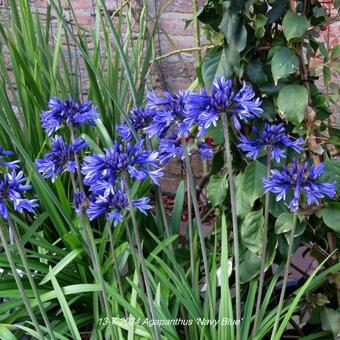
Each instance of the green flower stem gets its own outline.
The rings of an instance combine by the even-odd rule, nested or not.
[[[136,249],[134,240],[132,238],[130,230],[129,225],[124,215],[124,224],[128,240],[130,246],[134,264],[135,268],[136,271],[137,269],[138,274],[138,278],[141,290],[145,293],[145,288],[142,276],[140,274],[139,269],[140,265],[138,259],[138,251],[136,255]],[[145,306],[145,307],[147,314],[148,317],[151,318],[150,310],[148,305]]]
[[[261,265],[260,270],[259,285],[256,306],[255,317],[253,329],[253,335],[257,334],[256,333],[259,315],[262,299],[263,287],[265,275],[265,270],[266,252],[268,240],[269,213],[270,193],[268,190],[265,195],[264,219],[264,225],[263,240],[261,252]],[[267,169],[266,178],[269,179],[271,171],[271,150],[267,150],[268,154],[267,159]]]
[[[158,186],[156,186],[156,192],[157,194],[160,207],[163,224],[167,238],[169,238],[171,235],[167,217],[166,215],[166,211],[164,206],[161,188]],[[172,243],[169,243],[169,249],[172,255],[174,255],[174,251]]]
[[[190,187],[190,183],[187,179],[187,204],[188,214],[189,240],[190,256],[191,276],[191,283],[193,288],[195,285],[195,262],[194,258],[195,258],[193,242],[193,236],[192,215],[192,208],[191,195],[190,191],[191,191]],[[187,177],[188,179],[188,175],[187,173]]]
[[[76,165],[77,177],[79,185],[80,191],[85,192],[84,190],[84,186],[82,178],[80,162],[79,157],[77,153],[74,154]],[[71,137],[73,143],[75,139],[75,130],[73,125],[71,123],[70,127],[71,133]]]
[[[201,248],[204,267],[206,276],[206,280],[208,296],[210,312],[213,319],[215,315],[214,301],[213,300],[211,288],[210,275],[209,267],[206,250],[202,224],[199,208],[198,202],[197,198],[194,184],[194,180],[192,171],[189,157],[187,147],[185,136],[182,136],[182,147],[184,152],[186,169],[187,173],[187,182],[188,180],[191,192],[192,202],[196,218],[197,228],[200,241]]]
[[[25,270],[25,273],[29,281],[34,295],[48,331],[50,338],[53,340],[55,339],[52,328],[47,315],[44,307],[40,298],[40,294],[38,290],[35,282],[32,276],[29,265],[27,259],[25,251],[22,246],[18,235],[17,229],[9,215],[7,220],[9,225],[10,230],[11,230],[21,259]]]
[[[97,251],[94,238],[90,224],[87,216],[83,212],[80,216],[81,223],[88,247],[93,255],[93,264],[95,273],[97,274],[99,279],[99,283],[101,287],[103,302],[106,314],[106,317],[110,320],[112,320],[112,313],[107,295],[106,293],[105,284],[100,265],[99,257]],[[111,333],[111,339],[117,339],[116,330],[111,322],[109,322]]]
[[[143,276],[146,290],[150,309],[151,315],[153,320],[157,320],[156,310],[148,277],[147,269],[143,253],[137,222],[132,201],[132,198],[130,190],[127,179],[124,177],[125,190],[127,195],[132,221],[136,244],[139,258],[141,266]],[[154,321],[154,335],[156,340],[161,340],[159,325]]]
[[[227,117],[227,113],[223,113],[222,118],[224,134],[225,146],[225,152],[229,182],[229,187],[231,207],[232,218],[233,240],[234,255],[235,267],[235,277],[236,299],[236,320],[240,320],[239,321],[236,326],[236,339],[240,340],[241,336],[241,327],[240,323],[241,319],[241,311],[240,276],[240,271],[239,266],[240,262],[239,255],[239,243],[238,230],[237,219],[236,204],[234,183],[232,165],[232,159],[230,147],[229,126]]]
[[[112,253],[114,265],[113,266],[114,268],[117,281],[117,283],[119,290],[121,296],[124,297],[124,292],[120,274],[119,272],[117,256],[116,255],[115,246],[111,229],[112,225],[111,223],[107,223],[108,230],[110,243],[111,253]],[[126,317],[127,318],[128,318],[128,314],[124,307],[124,313]]]
[[[0,237],[2,245],[5,251],[6,256],[11,269],[13,275],[20,294],[29,315],[39,336],[39,339],[44,340],[45,338],[40,327],[29,300],[27,296],[20,277],[17,272],[13,258],[9,248],[8,247],[4,232],[5,227],[2,221],[1,220],[0,233]]]
[[[297,221],[297,213],[294,213],[293,219],[293,223],[289,241],[289,245],[286,264],[283,281],[278,308],[276,315],[274,326],[271,335],[271,340],[273,340],[275,337],[276,332],[279,324],[280,316],[282,310],[288,279],[289,272],[292,253],[293,249],[295,233]]]
[[[163,224],[167,238],[169,238],[171,235],[167,217],[166,215],[166,211],[164,206],[162,194],[162,190],[161,190],[160,186],[156,186],[156,188],[155,188],[159,204],[160,207]],[[153,149],[151,140],[147,137],[146,140],[147,148],[151,150]],[[169,243],[169,249],[172,255],[174,255],[174,251],[172,243]]]

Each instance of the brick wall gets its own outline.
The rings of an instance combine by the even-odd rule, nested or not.
[[[194,47],[194,37],[192,25],[185,29],[185,20],[190,19],[192,15],[192,6],[190,0],[147,0],[149,15],[151,21],[159,9],[165,8],[159,22],[155,46],[157,56],[163,56],[180,49],[186,49]],[[193,81],[195,73],[194,62],[194,51],[188,51],[178,54],[173,54],[158,61],[153,75],[155,79],[158,88],[165,89],[171,92],[186,88]],[[94,0],[72,0],[72,6],[77,18],[78,23],[88,30],[94,29],[95,19]],[[168,168],[164,182],[165,190],[172,191],[177,187],[178,180],[181,176],[181,170],[176,162],[172,162]],[[333,22],[330,27],[320,32],[320,40],[322,40],[331,47],[339,43],[340,23]],[[46,11],[47,0],[31,0],[31,6],[34,6],[43,17]],[[108,9],[113,12],[125,2],[124,0],[107,0],[106,3]],[[200,162],[196,161],[194,168],[198,176],[202,171]],[[71,16],[67,17],[68,13],[67,0],[61,0],[65,10],[66,17],[69,21]],[[133,8],[138,11],[138,5],[144,0],[131,0],[134,4]],[[340,115],[338,114],[333,117],[334,124],[340,125]],[[83,77],[84,92],[86,92],[87,78]],[[313,64],[316,65],[320,64],[320,60],[315,59]],[[198,5],[200,6],[206,0],[199,0]],[[322,69],[317,71],[318,76],[322,74]],[[322,79],[320,79],[320,84],[322,87]]]

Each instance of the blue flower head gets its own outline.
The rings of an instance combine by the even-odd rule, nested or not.
[[[255,160],[258,156],[259,152],[263,147],[266,151],[271,153],[271,159],[275,159],[278,164],[281,158],[286,158],[286,148],[290,148],[299,153],[303,150],[303,146],[304,142],[302,138],[300,138],[294,141],[286,134],[286,130],[283,123],[277,124],[278,125],[265,123],[264,127],[262,132],[259,132],[255,126],[252,131],[254,132],[256,137],[253,139],[247,139],[243,134],[238,138],[241,142],[238,146],[242,151],[247,152],[246,156]]]
[[[61,101],[59,98],[55,97],[51,98],[48,104],[50,110],[41,112],[41,116],[42,126],[48,135],[51,136],[57,129],[60,125],[65,124],[69,124],[75,127],[87,124],[91,125],[95,125],[95,121],[99,116],[99,114],[96,107],[92,105],[92,101],[88,101],[82,104],[75,101],[70,97],[65,101]]]
[[[259,98],[255,98],[256,96],[252,88],[244,82],[242,88],[237,92],[234,91],[232,81],[230,80],[225,80],[224,77],[217,77],[211,88],[211,95],[209,95],[205,89],[200,93],[194,93],[190,94],[187,103],[187,117],[184,121],[188,124],[192,124],[196,121],[198,126],[202,129],[198,132],[198,137],[203,136],[211,125],[216,125],[219,118],[220,113],[225,113],[231,115],[236,129],[240,130],[241,126],[240,121],[247,121],[256,117],[259,117],[263,111],[260,107],[262,103]]]
[[[91,221],[92,220],[102,215],[106,214],[108,220],[113,222],[114,226],[123,220],[124,211],[129,210],[129,206],[127,196],[124,189],[124,184],[122,181],[119,188],[117,185],[114,186],[108,195],[101,194],[97,195],[95,199],[91,202],[87,212],[88,215]],[[133,199],[132,202],[133,206],[146,215],[146,211],[152,207],[149,203],[150,203],[150,199],[146,197],[137,199]]]
[[[186,157],[185,156],[182,145],[182,138],[177,136],[176,134],[172,134],[166,138],[160,139],[159,148],[158,146],[160,164],[164,165],[171,159],[178,158],[182,160]],[[192,155],[195,153],[199,154],[202,159],[207,160],[212,159],[213,155],[213,151],[212,147],[208,143],[202,142],[198,142],[195,144],[190,146],[190,154]]]
[[[97,192],[104,189],[108,192],[112,189],[116,181],[125,176],[129,176],[137,180],[142,181],[150,177],[153,182],[158,185],[159,184],[158,180],[163,174],[158,165],[158,152],[154,151],[149,151],[144,149],[144,141],[138,141],[134,146],[129,142],[122,144],[115,140],[113,147],[110,149],[105,149],[105,154],[95,154],[91,156],[85,157],[85,160],[82,171],[85,176],[84,183],[89,186],[92,191]]]
[[[25,210],[34,213],[34,208],[38,206],[37,199],[28,199],[23,196],[25,192],[31,189],[31,185],[24,184],[27,180],[24,176],[23,172],[21,171],[17,174],[14,169],[11,173],[4,174],[0,181],[0,215],[7,220],[8,216],[8,208],[7,204],[9,203],[13,204],[14,210],[21,213]]]
[[[90,201],[87,197],[85,193],[82,191],[78,192],[74,192],[74,195],[73,204],[76,214],[80,215],[81,214],[85,213],[88,208]]]
[[[149,92],[147,98],[147,108],[152,109],[153,111],[153,118],[151,124],[143,130],[151,137],[156,136],[163,137],[170,127],[173,125],[178,136],[184,135],[188,137],[190,126],[186,123],[184,121],[187,116],[186,109],[186,104],[189,97],[189,91],[180,91],[174,96],[165,91],[163,97],[158,97],[154,92]]]
[[[0,165],[7,167],[10,169],[16,169],[20,167],[16,164],[20,161],[16,160],[14,161],[9,161],[11,162],[5,161],[0,161]],[[4,150],[4,148],[1,144],[0,147],[0,160],[5,157],[13,155],[13,152],[6,150]]]
[[[136,109],[132,109],[130,113],[127,118],[136,132],[141,132],[144,128],[148,127],[152,120],[154,112],[153,110],[140,107],[140,108]],[[119,124],[118,126],[117,124],[117,129],[120,136],[121,136],[123,140],[127,141],[131,140],[133,136],[132,132],[130,128],[127,124]]]
[[[293,192],[293,198],[289,204],[289,209],[293,212],[300,210],[300,200],[303,193],[306,197],[306,201],[307,205],[316,204],[314,205],[319,205],[319,200],[327,196],[333,199],[336,197],[336,183],[323,183],[318,180],[320,176],[324,171],[323,163],[321,163],[317,166],[310,166],[306,163],[299,165],[296,159],[294,159],[291,167],[284,166],[283,171],[275,170],[271,170],[271,176],[269,179],[263,178],[264,187],[265,192],[269,191],[276,194],[276,200],[278,201],[282,199],[286,201],[286,195],[289,190]]]
[[[52,148],[51,152],[47,152],[42,159],[36,159],[36,164],[37,170],[41,173],[44,178],[50,178],[54,182],[57,176],[67,171],[73,173],[76,171],[75,155],[79,153],[83,149],[87,147],[86,142],[81,138],[76,138],[70,145],[64,141],[61,136],[55,136],[52,140]]]

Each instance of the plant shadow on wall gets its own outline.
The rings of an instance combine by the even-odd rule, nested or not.
[[[325,87],[329,85],[333,72],[338,69],[339,45],[328,52],[316,38],[319,28],[330,20],[320,3],[308,1],[208,1],[193,18],[202,22],[204,31],[215,47],[209,50],[197,71],[197,80],[188,90],[158,95],[150,90],[145,97],[143,81],[153,62],[153,28],[147,42],[146,6],[142,8],[137,39],[132,39],[131,3],[117,12],[118,22],[111,18],[103,0],[96,2],[97,30],[93,33],[94,51],[90,51],[83,30],[66,21],[63,10],[53,0],[48,8],[47,22],[43,25],[25,1],[10,1],[11,26],[1,25],[0,33],[7,48],[1,53],[0,156],[1,273],[0,338],[77,339],[314,339],[339,339],[339,215],[340,161],[330,155],[330,145],[339,147],[339,129],[330,125],[330,104],[337,100],[332,91],[320,92],[309,65],[311,51],[323,55]],[[164,205],[160,182],[166,164],[174,158],[186,173],[178,188],[171,217]],[[209,200],[208,211],[203,211],[194,179],[191,161],[195,155],[208,164],[208,182],[204,190]],[[302,247],[314,261],[314,267],[297,282],[290,277],[291,268],[296,267],[293,254]],[[85,63],[89,80],[88,101],[83,101],[79,75],[79,57]],[[65,54],[60,44],[63,37],[75,44],[79,55]],[[58,20],[55,45],[50,33],[52,12]],[[189,219],[182,221],[182,214],[185,209]],[[120,30],[124,22],[127,32]]]

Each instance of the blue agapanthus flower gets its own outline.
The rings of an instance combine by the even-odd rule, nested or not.
[[[289,209],[293,212],[300,210],[300,201],[303,193],[306,197],[306,201],[307,205],[316,204],[314,205],[319,205],[319,200],[327,196],[333,199],[336,197],[336,183],[323,183],[318,180],[321,175],[324,171],[323,163],[321,163],[317,166],[311,166],[307,163],[299,165],[296,159],[293,159],[292,166],[284,166],[283,171],[275,170],[271,170],[271,176],[269,179],[263,178],[264,187],[265,192],[269,191],[276,194],[276,200],[278,201],[282,199],[286,201],[287,192],[290,191],[293,193],[293,198],[289,203]]]
[[[25,210],[34,213],[34,208],[38,206],[37,199],[28,199],[23,197],[24,193],[32,188],[32,185],[22,184],[27,182],[27,180],[24,176],[23,172],[21,170],[18,174],[14,169],[12,173],[8,173],[4,174],[0,181],[0,215],[7,220],[8,216],[8,209],[7,204],[9,203],[13,204],[14,210],[21,213]]]
[[[162,170],[158,165],[159,161],[158,156],[158,152],[154,151],[149,151],[144,149],[144,141],[142,140],[133,145],[129,142],[122,144],[115,140],[112,149],[105,149],[105,154],[93,154],[95,155],[85,157],[82,172],[85,176],[84,183],[89,186],[92,191],[97,192],[104,189],[108,192],[113,189],[115,182],[125,176],[129,176],[137,180],[142,181],[150,177],[155,184],[159,185],[158,179],[163,175]]]
[[[156,136],[163,137],[170,127],[171,126],[175,129],[178,136],[184,135],[188,137],[190,126],[186,123],[184,121],[187,116],[186,108],[186,104],[189,97],[189,91],[185,91],[181,90],[174,96],[167,92],[164,92],[163,97],[158,97],[154,92],[148,92],[146,108],[153,110],[153,116],[151,124],[143,130],[151,137]]]
[[[171,159],[177,158],[182,159],[184,159],[184,154],[182,146],[181,138],[178,138],[177,135],[173,134],[167,138],[160,139],[158,150],[159,152],[159,158],[160,164],[164,165]]]
[[[87,209],[90,203],[90,200],[83,191],[79,191],[81,192],[74,192],[73,205],[75,212],[79,215],[86,212]]]
[[[96,107],[92,105],[92,101],[88,101],[82,104],[75,101],[70,97],[65,101],[61,101],[59,98],[55,97],[51,98],[48,104],[50,110],[41,112],[41,116],[42,126],[48,135],[51,136],[57,129],[60,125],[65,124],[69,124],[75,127],[87,124],[91,125],[95,125],[95,121],[99,116],[99,114]]]
[[[182,138],[172,133],[169,137],[161,139],[159,145],[158,149],[159,153],[159,160],[162,165],[164,165],[171,159],[180,158],[178,159],[184,160],[185,156],[182,145]],[[198,142],[192,145],[189,142],[189,150],[190,148],[189,154],[192,155],[196,153],[199,154],[202,159],[207,160],[212,159],[213,155],[213,148],[208,143],[202,142]]]
[[[55,136],[52,140],[52,145],[51,152],[47,152],[42,159],[36,159],[36,164],[37,170],[41,173],[44,178],[50,178],[54,182],[57,176],[67,171],[73,173],[75,172],[77,167],[75,159],[75,155],[79,153],[82,150],[87,147],[87,143],[81,138],[77,138],[70,144],[66,143],[61,136]]]
[[[142,132],[144,128],[148,127],[152,120],[154,114],[153,110],[140,107],[140,108],[131,110],[130,113],[127,118],[136,132]],[[128,124],[118,124],[117,127],[118,132],[124,141],[128,141],[132,139],[133,135],[131,129]]]
[[[246,156],[255,160],[258,156],[261,149],[264,148],[265,151],[270,152],[271,159],[275,159],[278,164],[281,158],[286,158],[286,148],[290,148],[299,153],[303,150],[304,139],[300,138],[296,140],[291,139],[286,133],[285,125],[282,123],[276,125],[265,123],[262,133],[255,127],[253,127],[253,131],[256,137],[253,139],[249,139],[243,135],[238,138],[241,142],[238,146],[242,151],[247,152]]]
[[[6,161],[1,161],[2,158],[13,155],[13,152],[4,149],[4,148],[1,144],[0,147],[0,165],[5,166],[11,169],[16,169],[20,167],[16,164],[19,163],[19,160],[11,161],[10,162]]]
[[[108,195],[99,195],[91,202],[87,211],[90,221],[102,215],[107,215],[107,219],[113,222],[114,226],[123,220],[124,210],[130,210],[126,193],[125,194],[124,184],[122,181],[119,188],[117,185],[114,186]],[[137,199],[132,199],[133,206],[146,215],[146,210],[147,210],[153,207],[149,204],[151,199],[145,197]]]
[[[254,90],[249,85],[244,82],[242,88],[237,92],[233,89],[233,84],[231,80],[225,80],[224,77],[217,77],[211,88],[211,95],[209,95],[205,89],[200,93],[193,93],[189,95],[187,102],[187,117],[185,121],[188,125],[197,123],[197,125],[201,128],[198,134],[198,137],[202,137],[211,125],[215,126],[221,113],[225,113],[232,116],[233,122],[236,129],[241,130],[240,120],[246,122],[250,119],[259,118],[263,111],[260,106],[262,103],[260,99],[256,97]]]

